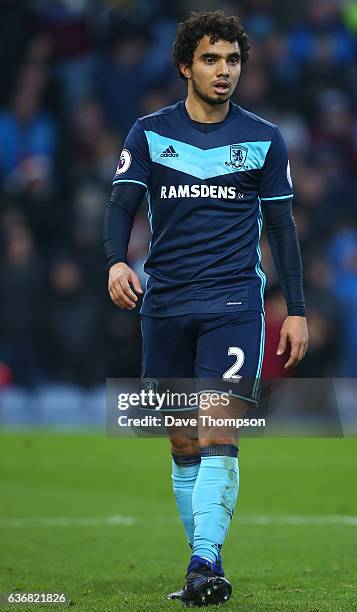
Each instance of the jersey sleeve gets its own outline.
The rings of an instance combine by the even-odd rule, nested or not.
[[[136,121],[125,140],[123,149],[121,153],[118,165],[113,180],[113,186],[125,182],[135,183],[144,186],[147,190],[149,181],[151,163],[147,140],[142,126],[140,122]]]
[[[276,130],[264,164],[260,180],[259,195],[262,201],[291,199],[293,196],[293,185],[291,177],[290,166],[286,144],[279,130]]]

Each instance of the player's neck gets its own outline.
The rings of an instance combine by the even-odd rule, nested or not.
[[[194,121],[205,123],[216,123],[224,121],[229,112],[229,100],[223,104],[217,105],[212,105],[207,103],[192,92],[189,91],[185,104],[188,115]]]

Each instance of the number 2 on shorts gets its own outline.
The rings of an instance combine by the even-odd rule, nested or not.
[[[239,347],[232,346],[228,348],[228,356],[232,355],[236,356],[236,360],[234,364],[223,374],[223,380],[235,382],[239,382],[242,377],[238,373],[242,367],[244,363],[245,359],[244,351]]]

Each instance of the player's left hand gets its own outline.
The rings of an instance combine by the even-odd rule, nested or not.
[[[277,355],[281,355],[285,352],[287,345],[287,341],[289,341],[291,348],[289,360],[285,363],[284,368],[289,369],[295,367],[302,360],[306,353],[308,346],[308,331],[306,318],[301,316],[288,316],[283,323],[280,334],[280,339],[277,351]]]

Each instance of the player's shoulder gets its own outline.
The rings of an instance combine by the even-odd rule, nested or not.
[[[279,131],[279,127],[275,124],[237,105],[236,104],[237,113],[247,124],[251,124],[251,128],[255,131],[259,131],[260,133],[272,136]]]
[[[160,109],[152,113],[138,118],[138,121],[143,127],[145,129],[150,126],[155,125],[155,123],[161,122],[179,111],[180,101],[174,104]]]

